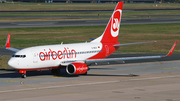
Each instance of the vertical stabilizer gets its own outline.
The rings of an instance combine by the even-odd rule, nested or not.
[[[117,42],[118,38],[120,25],[122,12],[123,2],[118,2],[118,3],[115,9],[114,10],[114,11],[106,27],[104,32],[101,36],[91,42],[95,42],[108,43],[112,43]]]

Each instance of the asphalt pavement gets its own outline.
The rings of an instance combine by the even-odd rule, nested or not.
[[[76,20],[78,21],[40,21],[24,22],[0,22],[0,28],[21,28],[38,27],[55,27],[72,26],[92,26],[103,25],[107,25],[108,21],[109,20],[78,20],[80,21]],[[151,24],[168,23],[180,23],[180,18],[162,18],[160,19],[122,19],[121,21],[121,25],[138,24]]]

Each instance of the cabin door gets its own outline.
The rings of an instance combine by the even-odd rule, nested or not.
[[[31,50],[33,58],[33,63],[37,63],[38,61],[38,56],[36,52],[36,51],[33,50],[32,52]]]

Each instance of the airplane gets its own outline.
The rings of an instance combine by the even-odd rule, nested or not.
[[[52,74],[59,74],[61,68],[65,68],[67,73],[70,75],[78,75],[82,74],[86,75],[90,65],[96,63],[100,62],[121,61],[129,60],[146,59],[152,59],[166,57],[171,55],[172,54],[177,43],[177,41],[176,41],[167,55],[159,56],[148,56],[134,57],[112,58],[105,58],[107,57],[117,50],[120,46],[139,44],[148,43],[154,42],[155,41],[141,42],[131,43],[121,44],[117,42],[119,33],[121,19],[123,4],[123,2],[118,2],[116,6],[102,35],[95,39],[93,39],[93,37],[91,42],[80,43],[66,44],[46,45],[40,46],[36,46],[22,49],[18,49],[10,47],[10,32],[8,35],[5,47],[8,50],[15,52],[8,62],[8,65],[15,70],[22,74],[21,78],[26,78],[26,72],[29,71],[49,69],[49,71],[50,69]]]

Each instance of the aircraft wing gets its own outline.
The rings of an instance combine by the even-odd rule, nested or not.
[[[148,41],[146,42],[140,42],[132,43],[120,44],[114,45],[114,47],[116,47],[128,45],[141,44],[146,43],[150,43],[155,42],[157,41]]]
[[[130,57],[116,58],[112,58],[98,59],[89,59],[84,62],[88,64],[91,63],[104,62],[117,61],[133,60],[147,59],[152,59],[165,57],[170,56],[173,52],[177,43],[177,41],[176,41],[167,55],[157,56],[148,56],[134,57]]]
[[[10,47],[10,34],[9,32],[7,39],[5,47],[7,50],[14,52],[18,52],[20,50],[15,48]]]

